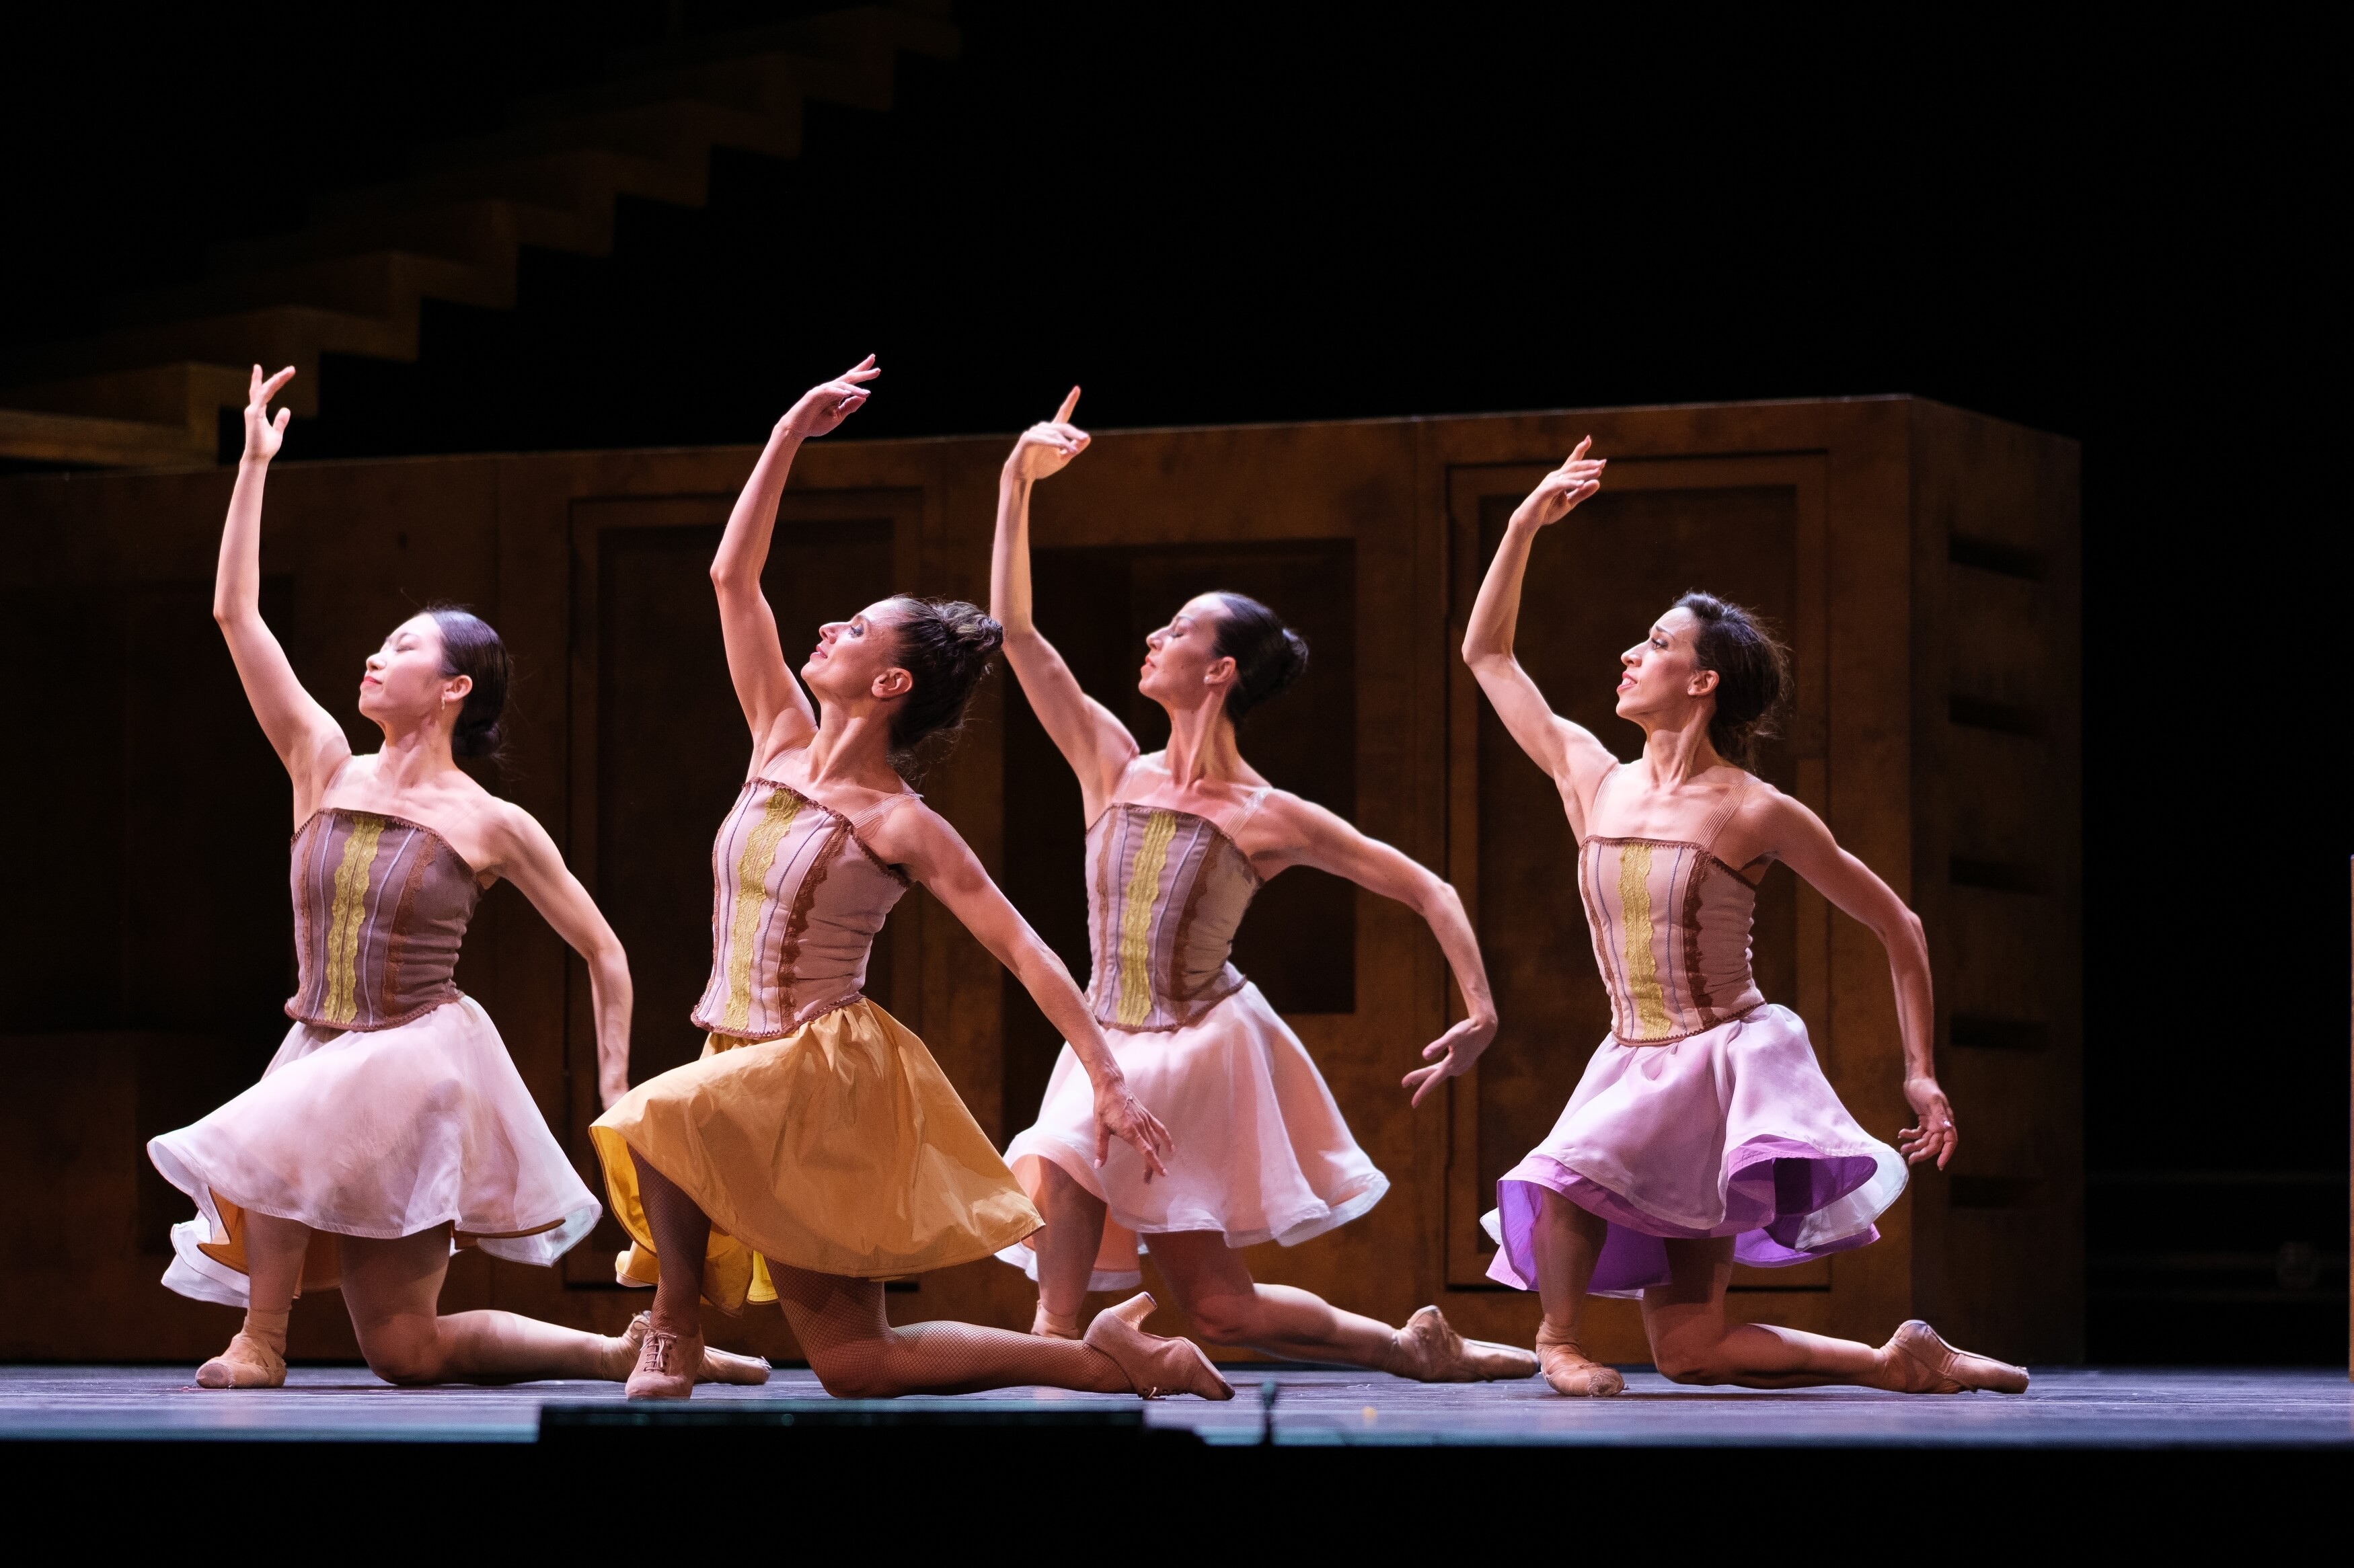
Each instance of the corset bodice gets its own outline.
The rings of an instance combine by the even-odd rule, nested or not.
[[[1169,1029],[1189,1024],[1246,982],[1229,960],[1234,936],[1261,882],[1234,837],[1267,791],[1232,788],[1232,800],[1204,815],[1130,797],[1149,794],[1162,779],[1154,758],[1131,762],[1112,801],[1089,827],[1087,840],[1091,969],[1088,995],[1097,1020],[1106,1026],[1133,1031]]]
[[[320,1027],[366,1031],[403,1024],[460,997],[453,977],[464,934],[480,893],[474,872],[436,832],[398,817],[327,807],[314,813],[292,838],[291,876],[298,962],[298,990],[284,1006],[289,1017]]]
[[[1763,1004],[1751,969],[1751,937],[1756,892],[1747,879],[1712,853],[1716,834],[1738,803],[1746,784],[1718,809],[1695,840],[1592,834],[1581,844],[1577,872],[1598,964],[1610,997],[1616,1038],[1629,1044],[1668,1044],[1712,1028]]]
[[[884,796],[854,819],[783,783],[757,778],[747,783],[720,829],[714,846],[713,969],[691,1021],[705,1031],[749,1041],[781,1038],[825,1012],[856,1000],[863,991],[872,945],[909,883],[866,848],[856,830],[908,797]]]

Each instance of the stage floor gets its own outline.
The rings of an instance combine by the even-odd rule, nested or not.
[[[1148,1425],[1192,1429],[1211,1445],[1258,1443],[1267,1419],[1262,1384],[1273,1383],[1272,1438],[1281,1445],[1527,1445],[1942,1446],[2008,1449],[2205,1446],[2354,1447],[2354,1392],[2341,1371],[2040,1369],[2026,1396],[1905,1397],[1850,1389],[1769,1392],[1680,1387],[1646,1370],[1630,1372],[1626,1396],[1592,1402],[1559,1398],[1537,1381],[1477,1385],[1421,1385],[1374,1373],[1245,1367],[1231,1369],[1239,1394],[1226,1404],[1176,1398],[1146,1405]],[[0,1367],[0,1440],[156,1439],[535,1442],[541,1406],[622,1401],[616,1384],[555,1382],[498,1389],[388,1387],[360,1368],[297,1368],[282,1391],[220,1393],[195,1389],[190,1368]],[[1045,1410],[1131,1400],[1034,1389],[890,1404],[897,1412],[946,1404]],[[704,1388],[694,1404],[824,1400],[809,1372],[783,1369],[763,1388]]]

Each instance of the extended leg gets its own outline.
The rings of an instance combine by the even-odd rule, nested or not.
[[[1680,1383],[1774,1388],[1845,1384],[1910,1393],[1956,1393],[1978,1387],[2015,1393],[2026,1390],[2029,1376],[2020,1368],[1952,1349],[1924,1323],[1908,1321],[1882,1348],[1770,1325],[1725,1323],[1724,1298],[1732,1266],[1733,1243],[1729,1238],[1667,1242],[1670,1283],[1645,1291],[1643,1310],[1656,1363],[1662,1373]]]
[[[1592,1361],[1582,1348],[1583,1319],[1592,1276],[1608,1231],[1604,1220],[1549,1190],[1540,1189],[1540,1207],[1530,1236],[1543,1315],[1537,1339],[1537,1351],[1548,1383],[1561,1393],[1575,1396],[1614,1395],[1623,1391],[1623,1378],[1613,1369]]]
[[[287,1329],[312,1232],[301,1223],[247,1211],[242,1217],[249,1284],[249,1307],[243,1326],[222,1353],[199,1367],[196,1383],[206,1388],[274,1387],[283,1385]]]
[[[1078,1319],[1101,1244],[1107,1205],[1052,1160],[1044,1160],[1044,1184],[1040,1198],[1044,1227],[1029,1239],[1037,1257],[1039,1294],[1038,1315],[1033,1332],[1074,1340],[1079,1337]]]
[[[1436,1307],[1423,1307],[1402,1330],[1338,1307],[1302,1288],[1257,1283],[1221,1234],[1204,1231],[1157,1234],[1150,1240],[1152,1255],[1179,1305],[1202,1337],[1214,1343],[1247,1346],[1286,1359],[1367,1367],[1421,1381],[1463,1382],[1528,1376],[1538,1369],[1527,1351],[1460,1338]]]
[[[917,1393],[955,1393],[1030,1384],[1114,1393],[1130,1391],[1130,1381],[1112,1358],[1087,1344],[955,1322],[928,1322],[895,1330],[885,1317],[883,1284],[797,1269],[770,1258],[767,1263],[785,1314],[812,1369],[829,1393],[844,1398],[885,1398]]]
[[[615,1380],[626,1375],[633,1346],[621,1340],[594,1335],[504,1311],[482,1310],[439,1316],[438,1299],[449,1262],[451,1235],[447,1225],[390,1242],[341,1237],[342,1289],[364,1355],[373,1372],[389,1383],[410,1384],[452,1382],[494,1383],[566,1377]]]

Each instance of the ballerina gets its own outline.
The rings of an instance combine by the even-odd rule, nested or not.
[[[1421,1308],[1402,1329],[1335,1307],[1305,1289],[1256,1283],[1237,1249],[1271,1239],[1294,1245],[1365,1213],[1389,1184],[1355,1142],[1331,1094],[1297,1036],[1228,960],[1234,933],[1260,885],[1290,865],[1314,866],[1408,906],[1430,924],[1470,1014],[1422,1052],[1426,1064],[1405,1075],[1415,1107],[1475,1062],[1495,1035],[1496,1017],[1476,940],[1457,894],[1443,879],[1328,810],[1269,785],[1241,756],[1235,725],[1296,679],[1308,660],[1306,642],[1260,603],[1233,592],[1199,595],[1149,637],[1138,689],[1170,714],[1170,744],[1149,757],[1112,712],[1088,697],[1033,620],[1027,528],[1031,489],[1083,452],[1090,439],[1070,422],[1080,392],[1075,387],[1054,418],[1025,431],[1003,467],[991,576],[992,606],[1006,628],[1006,654],[1034,712],[1079,779],[1087,823],[1094,1021],[1115,1033],[1114,1053],[1145,1099],[1170,1122],[1182,1151],[1165,1173],[1119,1150],[1091,1165],[1076,1035],[1058,1057],[1035,1124],[1011,1141],[1006,1157],[1046,1217],[1041,1234],[1000,1254],[1039,1283],[1034,1333],[1072,1338],[1086,1293],[1140,1282],[1140,1237],[1196,1331],[1211,1342],[1254,1347],[1288,1359],[1370,1367],[1427,1382],[1531,1376],[1537,1364],[1526,1351],[1460,1338],[1435,1306]]]
[[[1578,876],[1615,1021],[1551,1134],[1499,1183],[1499,1206],[1484,1222],[1500,1245],[1490,1276],[1543,1298],[1538,1347],[1547,1382],[1562,1394],[1617,1394],[1624,1381],[1581,1349],[1582,1313],[1588,1295],[1639,1296],[1656,1366],[1674,1382],[1775,1388],[1843,1383],[1903,1392],[2024,1391],[2023,1370],[1951,1348],[1923,1321],[1906,1321],[1882,1348],[1762,1324],[1727,1324],[1723,1302],[1733,1264],[1783,1266],[1876,1241],[1875,1221],[1904,1189],[1908,1165],[1933,1159],[1942,1170],[1958,1144],[1953,1112],[1934,1075],[1931,973],[1920,921],[1877,874],[1840,846],[1815,812],[1748,772],[1787,690],[1787,654],[1752,613],[1707,593],[1687,593],[1623,656],[1616,711],[1645,732],[1643,757],[1622,765],[1592,733],[1553,713],[1511,652],[1526,565],[1536,535],[1599,490],[1605,461],[1587,458],[1590,437],[1516,509],[1475,602],[1463,655],[1511,736],[1556,783],[1579,846]],[[1918,1124],[1901,1132],[1902,1157],[1857,1125],[1819,1070],[1801,1020],[1760,995],[1748,965],[1755,889],[1777,860],[1873,932],[1889,954],[1905,1065],[1903,1092]]]
[[[1037,1228],[1039,1217],[919,1039],[861,993],[872,943],[907,886],[926,885],[1076,1039],[1090,1081],[1090,1153],[1098,1161],[1115,1137],[1158,1170],[1170,1136],[1131,1094],[1066,970],[1005,899],[961,838],[902,779],[920,749],[952,736],[1002,636],[997,623],[969,604],[893,597],[825,627],[795,683],[759,582],[789,469],[802,440],[829,432],[866,401],[873,356],[803,396],[777,425],[727,524],[713,571],[731,674],[752,735],[746,783],[715,844],[714,967],[693,1020],[710,1034],[702,1058],[635,1087],[591,1127],[615,1210],[633,1243],[617,1264],[622,1282],[656,1286],[651,1329],[627,1387],[631,1398],[687,1398],[700,1347],[703,1300],[733,1314],[748,1301],[778,1300],[821,1383],[840,1397],[962,1392],[1023,1384],[1228,1399],[1233,1392],[1194,1344],[1141,1333],[1150,1295],[1125,1303],[1077,1345],[952,1321],[889,1326],[882,1280],[985,1257]]]
[[[593,1227],[600,1210],[546,1127],[486,1012],[452,983],[461,938],[482,888],[510,879],[588,965],[603,1090],[609,1100],[624,1089],[632,992],[623,948],[538,821],[472,779],[455,760],[495,753],[511,664],[495,630],[466,610],[437,605],[400,623],[366,661],[357,706],[384,734],[381,749],[355,757],[339,723],[304,690],[259,610],[260,514],[268,464],[280,450],[290,414],[267,406],[295,371],[265,377],[254,366],[245,442],[221,542],[215,610],[254,713],[293,781],[292,884],[300,983],[284,1009],[294,1022],[260,1083],[193,1125],[155,1138],[147,1148],[158,1170],[198,1205],[198,1218],[175,1225],[165,1286],[195,1298],[247,1308],[243,1328],[197,1374],[203,1388],[278,1387],[285,1381],[285,1329],[299,1288],[340,1286],[362,1351],[376,1374],[396,1383],[627,1376],[646,1324],[609,1339],[496,1310],[437,1315],[438,1296],[455,1242],[514,1262],[549,1265]],[[761,1383],[765,1362],[716,1354],[702,1375]]]

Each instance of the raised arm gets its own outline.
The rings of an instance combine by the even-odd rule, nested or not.
[[[282,648],[260,614],[260,518],[268,465],[281,449],[291,409],[270,415],[269,401],[296,373],[291,366],[265,379],[258,364],[251,372],[249,402],[244,411],[245,441],[225,523],[217,566],[214,610],[255,715],[294,783],[296,822],[309,817],[328,781],[350,753],[348,739],[335,720],[300,683]]]
[[[1166,1175],[1161,1157],[1173,1150],[1173,1140],[1154,1117],[1129,1092],[1124,1075],[1066,968],[1007,900],[952,826],[919,803],[892,810],[870,834],[875,851],[926,886],[1018,979],[1074,1051],[1092,1083],[1097,1131],[1097,1162],[1100,1166],[1115,1136],[1135,1147],[1154,1172]]]
[[[1560,468],[1548,474],[1513,513],[1475,601],[1462,652],[1467,663],[1516,742],[1556,783],[1574,808],[1588,798],[1594,782],[1615,758],[1590,732],[1556,714],[1514,655],[1517,620],[1530,551],[1539,530],[1557,521],[1597,491],[1605,461],[1585,459],[1591,438],[1582,441]]]
[[[598,1082],[601,1106],[610,1108],[628,1089],[633,991],[624,949],[600,911],[564,862],[557,847],[536,819],[520,808],[503,802],[497,804],[496,862],[486,868],[512,881],[557,933],[586,961],[591,987],[599,1065]]]
[[[773,613],[759,586],[779,504],[793,458],[804,440],[831,432],[870,397],[863,384],[880,375],[871,355],[842,376],[810,389],[776,425],[731,514],[710,573],[717,598],[730,675],[757,746],[790,744],[815,728],[815,714],[784,657]]]
[[[1278,794],[1254,818],[1245,835],[1254,842],[1254,863],[1277,871],[1288,864],[1309,865],[1336,874],[1414,909],[1430,927],[1446,957],[1468,1015],[1422,1051],[1426,1065],[1408,1073],[1403,1080],[1416,1107],[1445,1080],[1469,1070],[1494,1038],[1499,1022],[1477,939],[1458,893],[1448,883],[1394,847],[1366,835],[1331,811],[1294,796]]]
[[[1037,481],[1058,471],[1087,446],[1090,437],[1069,422],[1081,391],[1074,387],[1054,419],[1035,425],[1022,436],[1002,471],[991,580],[991,614],[1004,629],[1003,650],[1032,708],[1080,780],[1086,818],[1091,821],[1108,800],[1123,768],[1140,749],[1132,735],[1109,710],[1086,695],[1060,655],[1037,630],[1033,616],[1028,528],[1031,492]]]
[[[1765,799],[1764,839],[1768,850],[1841,910],[1871,929],[1888,953],[1905,1067],[1903,1091],[1917,1123],[1901,1133],[1901,1150],[1910,1164],[1932,1158],[1943,1170],[1958,1144],[1951,1107],[1935,1076],[1933,979],[1922,921],[1889,886],[1860,859],[1839,845],[1826,825],[1805,804],[1776,791],[1755,791]]]

